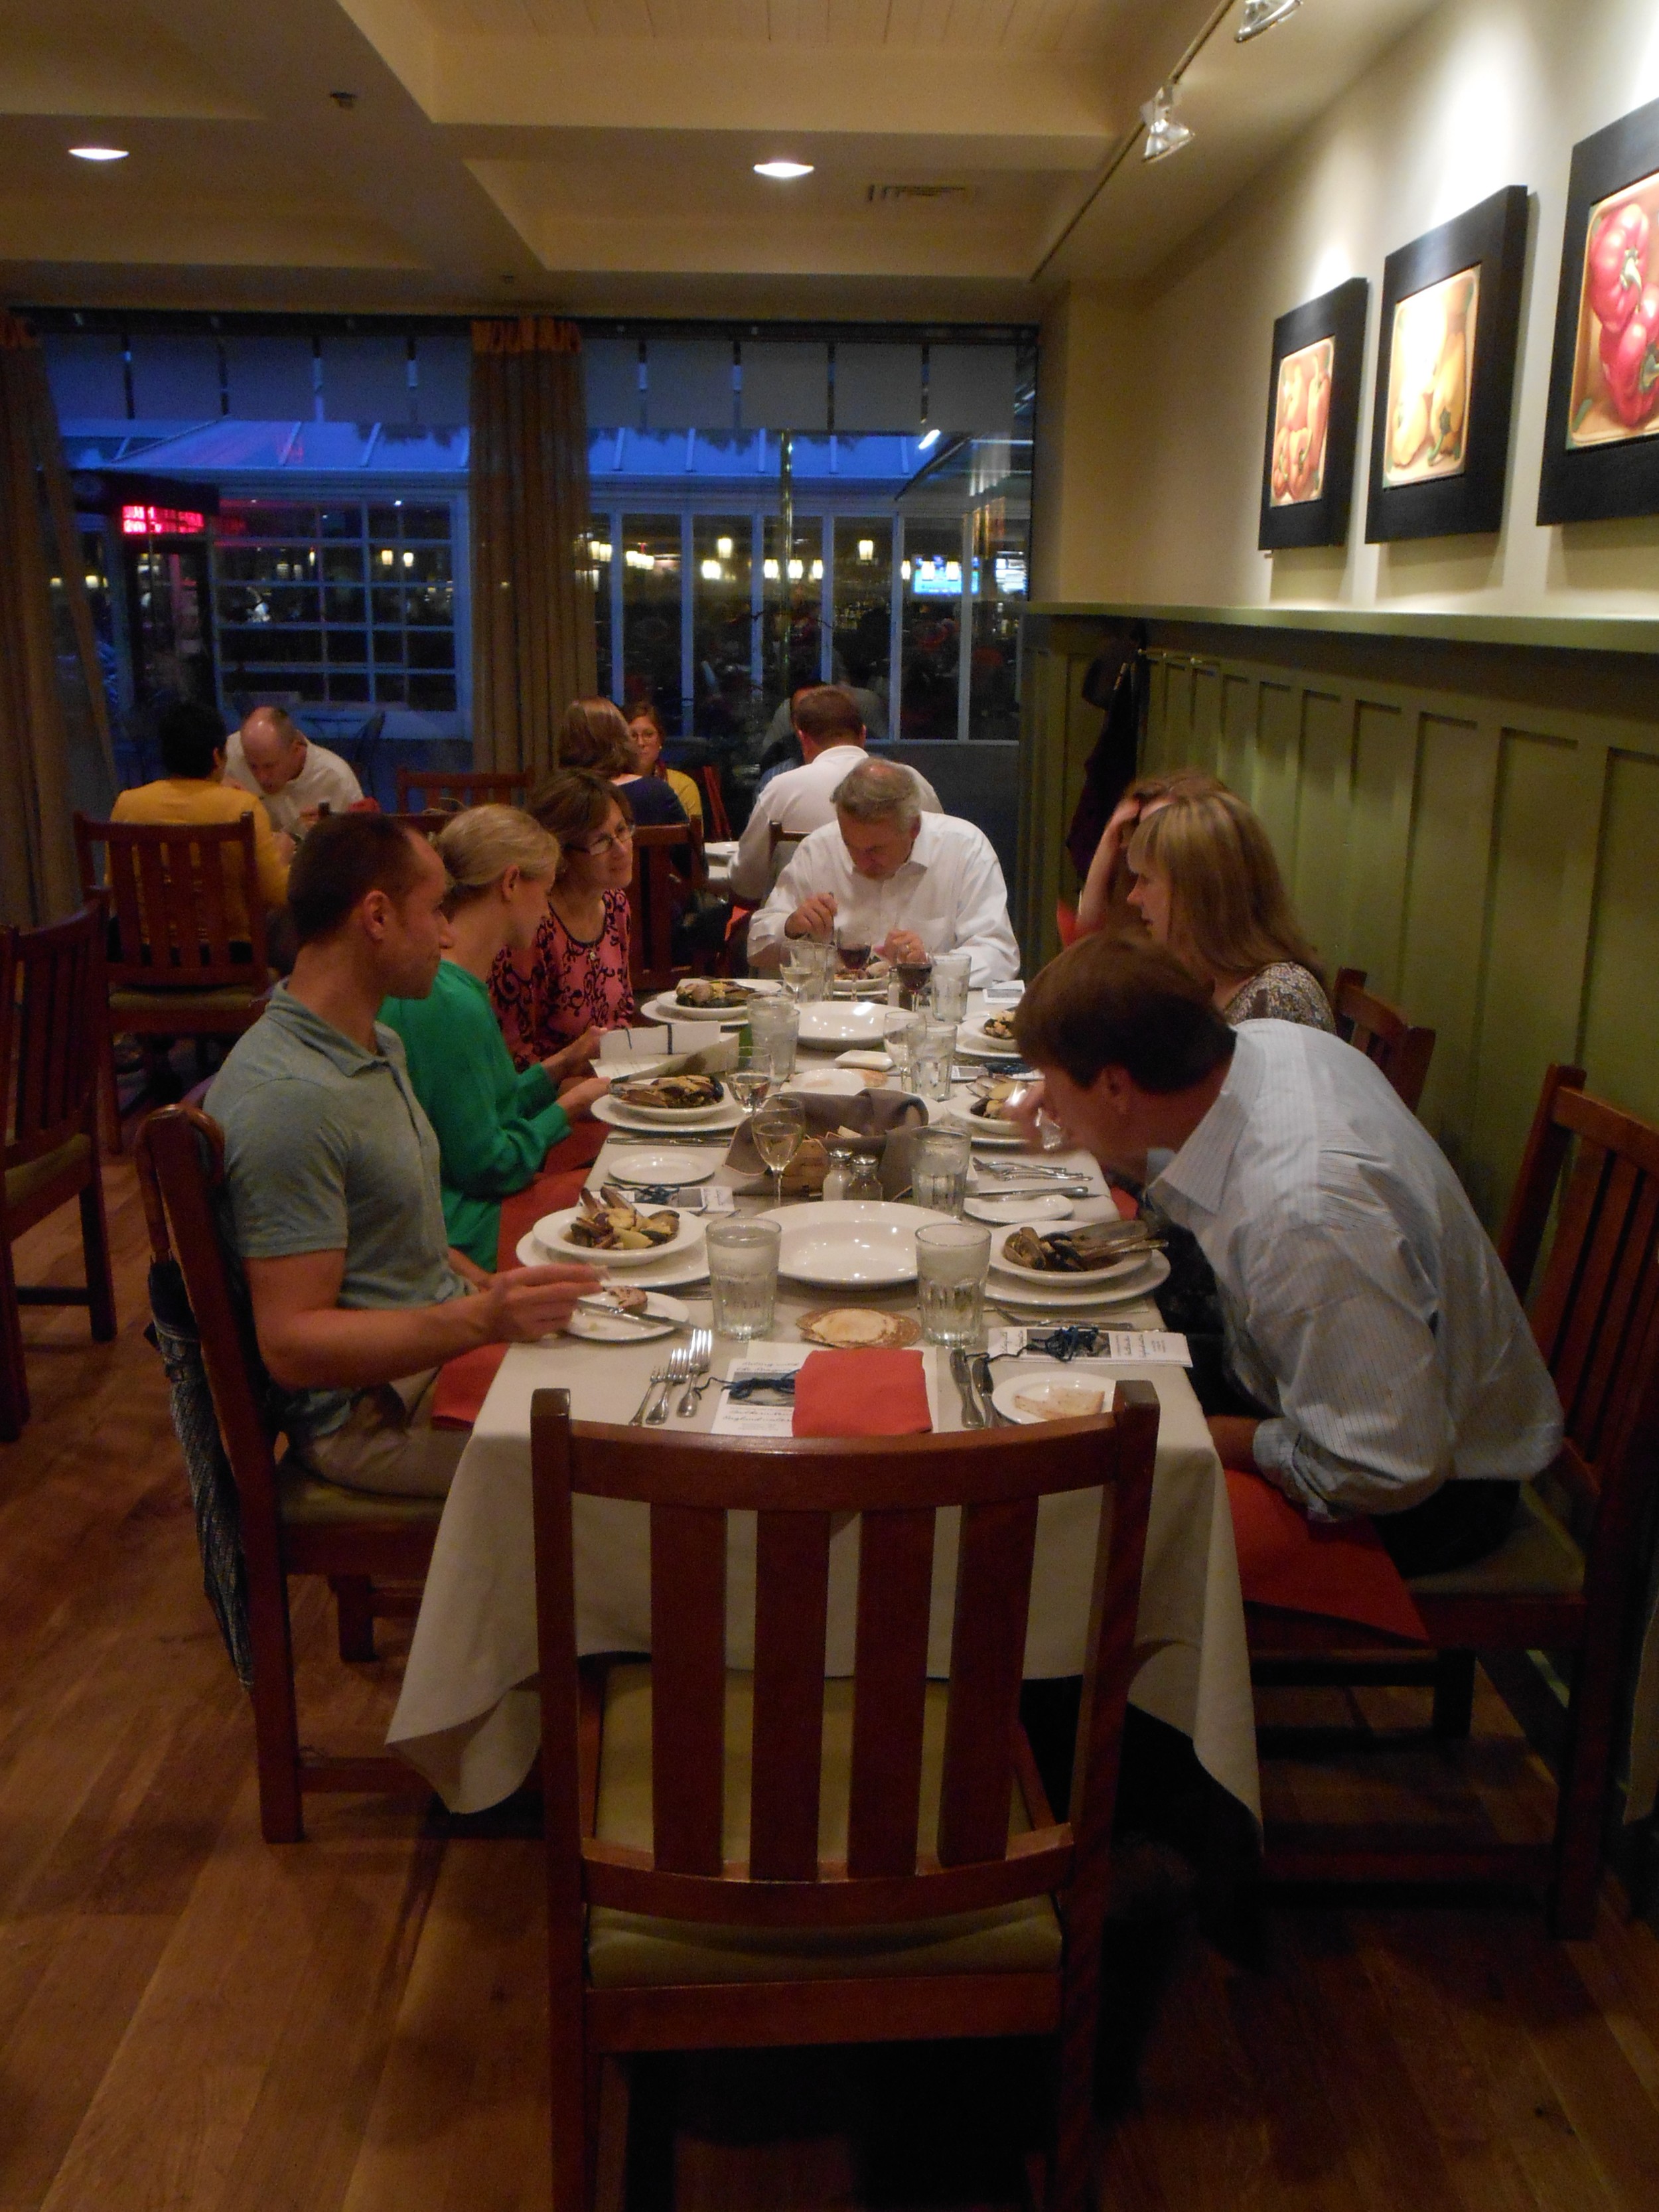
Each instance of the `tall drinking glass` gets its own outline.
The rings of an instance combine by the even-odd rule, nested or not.
[[[932,1127],[916,1133],[911,1140],[912,1200],[918,1206],[961,1216],[965,1198],[970,1157],[970,1139],[967,1132]]]
[[[740,1054],[734,1068],[725,1073],[722,1079],[738,1105],[746,1112],[752,1112],[769,1095],[775,1085],[769,1053],[752,1051]]]
[[[971,963],[969,954],[954,952],[937,955],[933,963],[931,986],[933,1014],[938,1020],[960,1024],[966,1017]]]
[[[799,1023],[799,1007],[789,998],[780,996],[756,1000],[750,1009],[749,1021],[751,1054],[767,1063],[775,1081],[781,1083],[794,1073]]]
[[[915,1086],[914,1060],[915,1049],[922,1025],[922,1018],[915,1014],[890,1007],[884,1021],[884,1046],[892,1060],[901,1087],[908,1091]]]
[[[773,1205],[782,1205],[782,1176],[804,1140],[806,1125],[805,1109],[799,1098],[771,1097],[754,1114],[750,1127],[758,1156],[774,1177]]]
[[[984,1345],[983,1294],[989,1266],[990,1230],[967,1222],[922,1225],[916,1232],[919,1313],[925,1340],[941,1346],[977,1348]]]
[[[913,1080],[915,1089],[926,1101],[947,1103],[951,1097],[951,1076],[957,1031],[956,1024],[927,1018],[923,1021],[913,1048]]]
[[[745,1340],[766,1335],[773,1324],[781,1232],[776,1224],[755,1219],[726,1218],[710,1221],[706,1233],[714,1329],[721,1335]]]
[[[786,939],[781,955],[780,980],[784,992],[793,1002],[803,1003],[821,999],[824,994],[831,955],[828,944],[809,937]]]

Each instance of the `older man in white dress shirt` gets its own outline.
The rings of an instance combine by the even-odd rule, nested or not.
[[[953,951],[969,953],[973,987],[1010,980],[1018,974],[1020,954],[1010,925],[1005,881],[993,847],[981,830],[958,817],[923,813],[913,777],[897,764],[866,760],[852,769],[833,793],[836,819],[807,836],[750,924],[749,952],[751,963],[762,971],[776,967],[786,938],[856,938],[892,962],[917,961]]]
[[[228,744],[225,771],[228,780],[263,798],[275,830],[298,842],[314,825],[323,807],[341,814],[364,797],[356,775],[342,757],[309,739],[282,708],[252,708]]]
[[[1503,1540],[1520,1482],[1549,1466],[1562,1439],[1559,1401],[1515,1292],[1446,1158],[1365,1054],[1324,1031],[1274,1020],[1227,1026],[1201,986],[1168,953],[1095,935],[1072,947],[1037,977],[1015,1018],[1018,1045],[1043,1076],[1046,1100],[1073,1140],[1146,1188],[1148,1201],[1195,1237],[1220,1290],[1230,1375],[1261,1416],[1216,1415],[1210,1428],[1224,1465],[1258,1471],[1315,1520],[1369,1513],[1402,1574],[1428,1573],[1466,1565]]]

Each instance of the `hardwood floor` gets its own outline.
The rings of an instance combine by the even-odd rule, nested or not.
[[[34,1415],[20,1443],[0,1448],[0,2212],[529,2212],[546,2206],[538,1844],[505,1820],[495,1834],[362,1802],[311,1802],[307,1844],[273,1850],[258,1840],[247,1714],[208,1613],[159,1363],[143,1340],[144,1243],[131,1169],[107,1176],[123,1331],[113,1346],[92,1346],[81,1312],[26,1314]],[[1128,2110],[1103,2133],[1104,2203],[1130,2212],[1267,2206],[1275,2212],[1650,2212],[1659,2203],[1659,1944],[1609,1883],[1594,1941],[1556,1947],[1529,1908],[1273,1906],[1261,1971],[1220,1958],[1184,1922],[1139,1969],[1162,1990]],[[1024,2052],[996,2048],[658,2061],[641,2075],[632,2203],[709,2212],[812,2206],[1000,2208],[1018,2202],[1018,2145],[1038,2085]],[[302,1708],[312,1724],[375,1743],[398,1676],[397,1624],[381,1626],[388,1656],[368,1668],[337,1664],[322,1590],[296,1589]],[[72,1208],[19,1246],[24,1278],[76,1278]],[[1486,1696],[1472,1762],[1482,1790],[1525,1755]],[[1361,1785],[1312,1768],[1281,1785],[1314,1810]]]

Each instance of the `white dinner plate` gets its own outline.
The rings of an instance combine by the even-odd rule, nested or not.
[[[690,1309],[682,1302],[653,1291],[648,1292],[644,1314],[637,1316],[618,1314],[614,1318],[593,1309],[577,1306],[564,1333],[586,1341],[607,1343],[643,1341],[668,1334],[686,1324],[690,1319]]]
[[[967,1131],[974,1144],[994,1149],[1030,1149],[1022,1130],[971,1114],[965,1104],[952,1102],[938,1109],[939,1118],[948,1127]]]
[[[651,1109],[636,1109],[607,1096],[596,1099],[590,1109],[594,1118],[610,1127],[633,1132],[647,1133],[667,1139],[671,1128],[687,1133],[716,1135],[736,1129],[744,1117],[742,1111],[728,1097],[715,1107],[672,1117],[667,1123]]]
[[[1016,1044],[991,1037],[980,1029],[964,1026],[958,1030],[957,1047],[958,1054],[989,1060],[1008,1059],[1018,1060],[1022,1057]]]
[[[1009,1237],[1015,1233],[1019,1224],[1014,1224],[993,1237],[991,1266],[1000,1275],[1016,1276],[1030,1282],[1046,1285],[1059,1284],[1070,1289],[1100,1283],[1113,1285],[1140,1266],[1150,1255],[1143,1249],[1133,1251],[1104,1266],[1079,1273],[1024,1267],[1006,1258],[1006,1247]]]
[[[781,1086],[783,1094],[852,1097],[860,1094],[868,1087],[858,1070],[836,1066],[801,1069]]]
[[[884,1003],[848,1000],[806,1002],[800,1006],[799,1037],[802,1044],[837,1047],[881,1046],[884,1042],[888,1010]]]
[[[1116,1377],[1108,1365],[1085,1360],[1060,1363],[1029,1363],[1022,1358],[1015,1373],[994,1383],[992,1402],[1009,1420],[1020,1424],[1036,1424],[1047,1417],[1018,1406],[1015,1401],[1020,1396],[1042,1396],[1050,1386],[1072,1378],[1103,1391],[1102,1413],[1110,1409]]]
[[[1163,1253],[1149,1254],[1134,1273],[1115,1278],[1109,1283],[1085,1284],[1081,1279],[1054,1277],[1039,1281],[994,1268],[987,1283],[987,1300],[998,1305],[1019,1306],[1055,1311],[1087,1310],[1131,1303],[1148,1298],[1168,1277],[1170,1267]]]
[[[616,1096],[614,1083],[611,1096],[616,1104],[646,1124],[663,1128],[708,1127],[710,1118],[720,1114],[733,1103],[730,1091],[722,1085],[721,1097],[711,1105],[690,1108],[648,1105]]]
[[[687,1147],[666,1144],[659,1146],[611,1146],[604,1160],[604,1179],[623,1184],[672,1187],[695,1185],[708,1181],[714,1173],[720,1159],[712,1150],[696,1151]]]
[[[1014,1191],[1000,1196],[991,1194],[971,1195],[964,1202],[964,1211],[972,1218],[995,1226],[1036,1225],[1067,1219],[1073,1212],[1073,1201],[1056,1194],[1040,1191]]]
[[[704,1239],[702,1219],[681,1213],[677,1235],[666,1242],[639,1250],[597,1249],[571,1241],[567,1231],[578,1217],[581,1209],[573,1206],[539,1218],[531,1232],[538,1246],[552,1260],[583,1261],[604,1269],[632,1268],[686,1253]]]
[[[916,1273],[915,1233],[920,1227],[952,1218],[941,1212],[897,1202],[841,1200],[786,1206],[759,1217],[777,1223],[781,1231],[779,1274],[794,1280],[833,1288],[886,1287],[915,1280]]]
[[[682,1287],[705,1282],[708,1275],[706,1240],[688,1251],[664,1260],[653,1260],[648,1265],[629,1270],[626,1279],[631,1285],[653,1290]],[[539,1244],[532,1233],[526,1232],[515,1249],[519,1263],[526,1267],[563,1263],[563,1255],[554,1255]],[[593,1262],[602,1262],[606,1255],[593,1253],[586,1256]]]
[[[673,992],[661,994],[644,1004],[641,1011],[663,1023],[688,1020],[723,1024],[732,1026],[741,1026],[746,1018],[746,1012],[739,1007],[723,1008],[688,1006],[679,1001]],[[746,977],[744,981],[745,990],[753,995],[763,997],[775,994],[781,987],[774,980]]]

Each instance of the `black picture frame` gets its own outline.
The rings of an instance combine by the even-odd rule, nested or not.
[[[1376,357],[1376,381],[1365,537],[1370,543],[1484,533],[1498,531],[1503,516],[1528,221],[1527,188],[1512,185],[1397,250],[1385,259]],[[1384,459],[1395,312],[1400,301],[1461,271],[1478,266],[1480,274],[1472,374],[1469,382],[1466,460],[1460,474],[1404,484],[1384,484]]]
[[[1258,543],[1260,550],[1346,544],[1350,522],[1370,288],[1367,279],[1356,277],[1279,317],[1274,322],[1269,377]],[[1325,467],[1318,498],[1275,507],[1272,495],[1277,404],[1281,365],[1287,357],[1324,339],[1332,340],[1331,396],[1325,438]]]
[[[1609,444],[1574,448],[1569,445],[1569,420],[1577,362],[1584,270],[1591,212],[1604,199],[1659,171],[1659,100],[1629,113],[1576,145],[1572,151],[1546,417],[1537,520],[1541,525],[1659,513],[1659,435],[1638,436]],[[1655,280],[1659,282],[1659,246],[1650,246],[1648,257]]]

